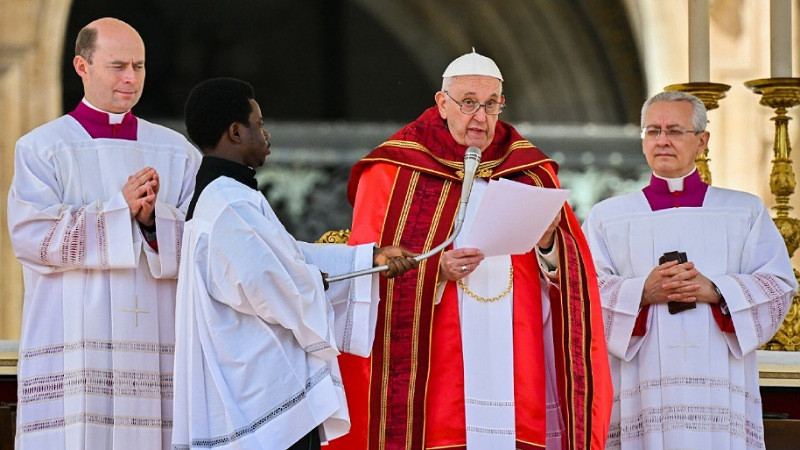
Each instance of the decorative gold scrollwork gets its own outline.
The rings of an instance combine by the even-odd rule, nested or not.
[[[776,204],[773,208],[776,212],[775,223],[785,242],[790,258],[800,245],[800,220],[788,216],[792,208],[789,204],[789,197],[794,193],[796,184],[791,157],[791,146],[788,134],[788,123],[790,119],[787,115],[787,109],[800,104],[800,78],[770,78],[749,81],[744,84],[762,97],[759,103],[764,106],[775,109],[775,115],[771,120],[775,122],[775,135],[773,147],[774,156],[772,169],[770,175],[770,189],[776,200]],[[788,313],[781,327],[774,337],[763,348],[767,350],[800,351],[800,295],[796,295],[793,299]],[[795,269],[794,276],[800,282],[800,275]]]
[[[350,230],[349,229],[345,230],[331,230],[324,233],[316,242],[319,243],[342,244],[346,244],[349,238],[350,234]]]

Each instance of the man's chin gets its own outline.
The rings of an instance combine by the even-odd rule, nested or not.
[[[110,112],[119,113],[124,113],[131,110],[135,105],[138,101],[125,101],[123,102],[116,102],[114,105],[114,111],[110,111]]]
[[[479,140],[467,140],[466,142],[466,146],[469,147],[476,147],[482,151],[488,146],[485,139],[481,139]]]

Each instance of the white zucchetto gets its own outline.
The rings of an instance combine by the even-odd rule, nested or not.
[[[480,75],[493,77],[503,81],[503,78],[499,69],[492,59],[476,53],[473,47],[472,53],[465,54],[452,61],[445,70],[442,76],[444,78],[466,75]]]

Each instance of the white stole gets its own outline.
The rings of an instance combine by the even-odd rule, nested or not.
[[[458,293],[464,367],[465,401],[467,448],[513,449],[515,445],[514,374],[513,359],[513,289],[503,297],[493,302],[481,302],[466,294],[459,288]],[[473,272],[462,280],[470,291],[485,298],[495,297],[507,289],[512,258],[507,255],[485,258]],[[465,218],[465,228],[455,242],[455,248],[459,248],[468,230],[467,225],[473,222],[480,202],[489,184],[483,180],[475,180]]]

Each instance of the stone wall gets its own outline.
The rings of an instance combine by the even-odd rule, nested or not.
[[[0,0],[0,94],[0,339],[17,339],[19,335],[23,293],[21,267],[14,255],[10,242],[7,225],[7,194],[13,174],[14,144],[19,137],[39,125],[53,119],[61,114],[60,62],[64,30],[71,0]]]

